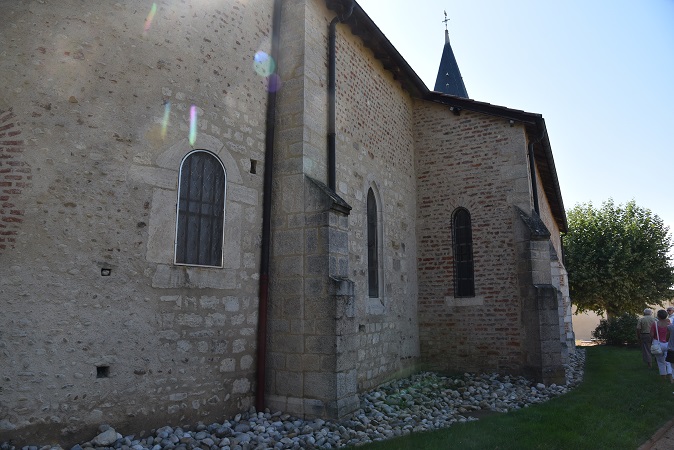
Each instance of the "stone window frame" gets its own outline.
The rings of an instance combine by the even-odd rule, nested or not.
[[[176,209],[176,219],[174,239],[174,265],[186,266],[224,268],[224,249],[226,194],[227,188],[227,171],[221,159],[214,152],[204,149],[194,149],[186,154],[181,160],[178,181]],[[220,189],[219,180],[221,180],[222,194],[214,199],[215,207],[211,212],[207,212],[205,219],[210,222],[219,221],[219,228],[216,224],[215,232],[205,236],[208,243],[216,242],[213,248],[217,249],[215,253],[211,253],[204,259],[197,255],[198,260],[186,259],[185,251],[181,249],[181,240],[179,236],[183,230],[181,218],[185,216],[185,204],[187,200],[189,207],[189,199],[182,198],[183,188],[190,184],[188,180],[184,186],[184,172],[185,164],[193,158],[205,156],[211,158],[211,161],[215,161],[221,170],[211,182],[214,188]],[[203,230],[199,227],[196,232],[200,236],[196,239],[200,241],[205,237],[201,234]],[[202,178],[200,187],[203,191],[206,180]],[[195,232],[193,228],[189,228],[185,233]]]
[[[451,223],[452,231],[453,267],[454,298],[470,298],[475,297],[475,278],[473,248],[472,229],[472,220],[469,210],[463,207],[459,207],[454,210]]]

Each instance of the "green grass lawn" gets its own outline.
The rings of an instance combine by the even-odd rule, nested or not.
[[[588,449],[635,450],[674,416],[674,385],[662,380],[655,369],[648,369],[642,361],[640,349],[601,346],[587,348],[586,368],[583,382],[571,392],[542,404],[505,414],[496,414],[483,418],[478,421],[455,425],[439,431],[413,434],[400,438],[357,447],[364,450],[475,449],[542,449],[579,450]]]

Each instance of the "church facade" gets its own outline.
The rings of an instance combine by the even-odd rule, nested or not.
[[[485,371],[520,374],[544,383],[563,382],[565,361],[574,344],[560,236],[567,222],[543,116],[469,99],[458,71],[445,65],[454,58],[447,38],[435,91],[428,89],[358,4],[349,0],[275,0],[163,2],[148,7],[142,2],[87,5],[68,0],[55,5],[20,2],[7,7],[7,24],[0,29],[4,51],[0,71],[7,88],[0,99],[0,356],[0,439],[26,442],[36,437],[70,442],[89,437],[101,422],[138,434],[160,425],[215,421],[250,408],[280,410],[303,417],[343,418],[358,408],[358,394],[389,379],[424,369],[446,372]]]

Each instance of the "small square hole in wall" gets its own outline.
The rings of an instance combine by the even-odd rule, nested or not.
[[[256,171],[257,161],[252,159],[250,161],[250,173],[252,174],[256,174]]]
[[[108,378],[109,376],[110,367],[108,366],[97,366],[96,369],[96,378]]]
[[[111,274],[111,269],[107,268],[102,268],[101,271],[101,276],[110,276]]]

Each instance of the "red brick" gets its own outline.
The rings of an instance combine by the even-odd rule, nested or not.
[[[10,109],[4,116],[0,117],[0,123],[9,121],[10,120],[15,117],[16,117]],[[5,114],[2,112],[0,112],[0,114]]]

